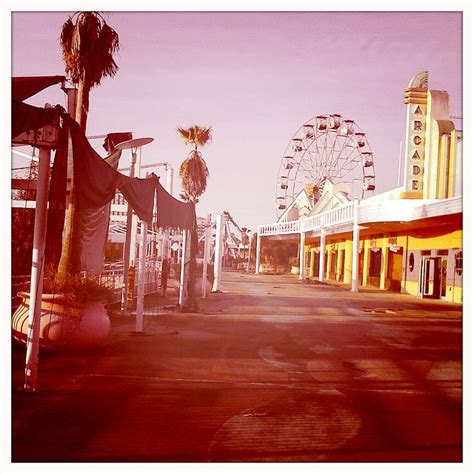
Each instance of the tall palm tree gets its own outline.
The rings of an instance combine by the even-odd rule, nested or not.
[[[66,72],[74,83],[78,84],[78,92],[76,114],[76,119],[85,133],[89,104],[89,95],[92,88],[101,84],[101,80],[106,76],[114,77],[118,71],[118,67],[114,59],[114,55],[120,48],[119,37],[116,31],[107,24],[99,12],[81,12],[77,14],[76,23],[73,23],[74,15],[63,24],[60,37],[60,44]]]
[[[114,77],[118,71],[118,67],[114,60],[114,55],[119,49],[119,35],[105,21],[99,12],[79,12],[70,17],[63,25],[60,37],[60,44],[66,73],[70,76],[72,82],[78,85],[77,103],[75,120],[80,124],[81,129],[85,134],[89,105],[89,98],[90,90],[94,87],[100,85],[102,79],[107,76]],[[76,216],[75,194],[73,185],[70,196],[70,202],[65,219],[65,237],[58,269],[58,279],[60,284],[65,282],[69,274],[77,273],[80,267],[78,247],[78,236],[75,224]]]
[[[181,165],[179,173],[181,178],[183,191],[182,196],[185,200],[191,202],[195,206],[199,198],[206,190],[209,173],[206,163],[197,147],[202,147],[212,139],[212,128],[194,125],[186,129],[178,126],[177,130],[186,145],[191,145],[193,148]],[[187,298],[183,309],[187,310],[196,311],[198,307],[195,290],[196,258],[198,246],[198,239],[196,223],[194,223],[191,235],[191,250],[190,267]]]

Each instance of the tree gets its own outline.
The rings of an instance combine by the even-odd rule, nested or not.
[[[194,209],[199,197],[205,192],[207,185],[207,180],[209,173],[206,163],[197,147],[202,147],[212,139],[212,131],[211,127],[202,127],[194,125],[186,129],[177,126],[177,131],[187,146],[192,144],[193,148],[181,165],[179,173],[181,178],[183,192],[181,195],[184,200],[193,203]],[[198,307],[195,290],[196,258],[198,247],[198,239],[196,223],[194,223],[191,235],[191,246],[190,267],[187,298],[183,309],[187,310],[196,311]]]
[[[118,71],[118,67],[113,57],[119,48],[119,38],[117,33],[109,26],[98,12],[79,12],[75,23],[73,22],[75,14],[64,23],[61,31],[60,42],[65,69],[73,83],[78,85],[77,103],[75,120],[80,124],[81,129],[85,134],[89,105],[90,90],[94,87],[100,85],[102,79],[107,76],[114,77]],[[80,268],[80,253],[79,239],[76,221],[76,209],[74,185],[70,194],[70,203],[66,213],[65,222],[65,235],[58,270],[58,279],[60,284],[65,282],[69,275],[77,273]]]
[[[267,239],[262,239],[261,250],[261,262],[263,263],[272,265],[274,273],[278,271],[278,267],[284,267],[284,271],[288,271],[290,266],[290,259],[297,255],[297,249],[298,247],[296,243],[289,242],[275,241]]]

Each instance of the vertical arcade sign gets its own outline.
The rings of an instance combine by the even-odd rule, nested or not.
[[[406,143],[406,166],[405,173],[404,190],[408,197],[417,198],[422,197],[425,153],[425,145],[428,93],[428,72],[422,72],[413,78],[410,83],[408,88],[405,89],[404,102],[407,106]]]

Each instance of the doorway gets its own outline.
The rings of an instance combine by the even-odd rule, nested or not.
[[[433,299],[445,299],[446,293],[447,257],[439,257],[423,256],[421,261],[420,284],[420,293],[422,298]]]

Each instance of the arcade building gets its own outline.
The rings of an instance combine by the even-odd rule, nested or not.
[[[349,286],[353,292],[365,287],[398,292],[420,297],[462,304],[463,255],[462,246],[462,131],[456,129],[450,117],[448,92],[428,89],[428,72],[422,72],[413,77],[405,91],[404,100],[407,108],[404,184],[392,190],[361,199],[352,199],[343,183],[334,183],[327,178],[315,197],[308,191],[308,185],[297,194],[276,223],[258,226],[256,273],[265,270],[260,263],[262,238],[298,242],[298,278]]]

